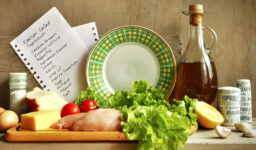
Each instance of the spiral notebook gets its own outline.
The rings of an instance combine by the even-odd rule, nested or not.
[[[33,75],[37,81],[44,90],[50,90],[56,92],[66,100],[70,102],[75,100],[80,91],[87,87],[85,71],[87,57],[90,49],[98,39],[98,35],[95,23],[91,23],[72,28],[57,9],[58,8],[53,7],[14,40],[10,42],[11,45],[17,54]]]

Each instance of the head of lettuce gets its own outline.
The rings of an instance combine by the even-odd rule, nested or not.
[[[132,91],[117,91],[106,100],[102,99],[99,95],[95,93],[95,90],[88,88],[80,93],[75,103],[79,105],[83,100],[88,99],[94,99],[98,104],[102,108],[112,108],[120,110],[122,113],[122,120],[121,125],[125,134],[129,140],[139,140],[138,150],[175,150],[179,147],[183,147],[188,138],[190,129],[192,125],[197,126],[197,117],[194,112],[195,106],[197,99],[192,99],[186,96],[180,100],[173,100],[173,104],[169,104],[161,90],[155,88],[149,87],[149,83],[145,81],[136,81],[132,83]]]

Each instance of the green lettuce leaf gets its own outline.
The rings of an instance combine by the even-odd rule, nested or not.
[[[181,115],[189,117],[191,125],[193,125],[197,126],[197,116],[194,112],[195,107],[195,103],[199,100],[190,98],[188,96],[184,96],[181,100],[175,100],[174,98],[172,107],[173,111],[177,112]]]
[[[121,125],[125,134],[129,140],[139,140],[138,150],[177,150],[178,147],[183,147],[188,138],[190,129],[192,125],[197,125],[197,117],[194,112],[195,106],[197,99],[192,99],[186,96],[180,100],[173,100],[173,104],[169,104],[161,90],[155,88],[149,87],[149,83],[146,81],[136,81],[132,83],[132,91],[115,91],[115,94],[110,95],[109,100],[105,100],[95,92],[95,90],[88,88],[84,91],[82,91],[75,102],[79,106],[84,100],[88,99],[92,99],[96,101],[98,106],[102,108],[111,108],[119,110],[122,112],[121,118],[122,120]]]
[[[197,125],[196,119],[196,115],[193,111],[195,107],[195,103],[198,99],[191,99],[186,96],[181,100],[174,100],[172,105],[169,104],[164,95],[160,90],[151,87],[147,88],[149,84],[145,81],[137,81],[132,83],[133,91],[117,91],[115,95],[111,95],[108,100],[110,104],[109,107],[120,110],[122,113],[122,120],[121,125],[125,134],[129,140],[139,140],[138,150],[175,150],[179,147],[183,147],[188,138],[191,125]]]
[[[132,140],[139,140],[139,144],[138,148],[139,150],[158,149],[171,150],[178,149],[176,148],[184,145],[188,138],[188,134],[190,129],[190,122],[188,117],[178,115],[178,113],[174,113],[169,111],[166,106],[162,105],[156,105],[154,106],[139,106],[135,109],[132,108],[124,112],[123,111],[121,126],[123,127],[123,131],[127,137]]]
[[[75,104],[79,106],[80,108],[80,106],[84,100],[89,99],[91,99],[97,102],[97,105],[102,108],[107,108],[109,106],[109,102],[103,99],[103,97],[102,99],[100,95],[96,94],[96,91],[95,90],[90,88],[89,86],[86,90],[80,92],[80,93],[75,101]]]

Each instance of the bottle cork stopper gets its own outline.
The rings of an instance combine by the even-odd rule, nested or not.
[[[203,14],[204,10],[203,9],[203,5],[201,4],[193,4],[189,6],[189,10],[190,14],[192,13],[196,13]]]

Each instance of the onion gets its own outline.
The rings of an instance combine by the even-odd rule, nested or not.
[[[5,111],[3,111],[0,115],[0,131],[6,132],[5,131],[8,129],[16,125],[17,123],[18,125],[19,119],[17,115],[14,111],[8,110]]]

